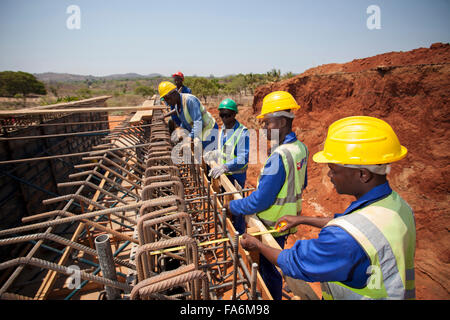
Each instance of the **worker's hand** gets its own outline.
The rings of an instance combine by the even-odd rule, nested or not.
[[[180,128],[176,128],[178,129],[174,130],[171,136],[171,141],[175,144],[177,144],[180,140],[184,140],[185,136],[186,138],[186,134],[185,130],[184,130]]]
[[[213,162],[211,161],[217,162],[219,157],[219,150],[211,150],[213,151],[206,152],[203,157],[204,161],[209,164],[209,163]]]
[[[225,202],[223,205],[223,208],[227,209],[226,210],[227,217],[230,219],[232,219],[233,215],[230,210],[229,207],[229,202]]]
[[[224,173],[228,172],[228,168],[225,164],[221,164],[223,165],[217,166],[211,169],[208,176],[213,178],[216,179],[220,177],[220,175],[224,174]]]
[[[275,229],[278,229],[279,227],[279,232],[283,232],[295,227],[299,224],[300,224],[299,217],[297,216],[285,215],[277,220],[275,227]]]
[[[240,243],[243,248],[248,251],[259,251],[260,249],[261,242],[256,238],[246,233],[244,233],[240,239]]]

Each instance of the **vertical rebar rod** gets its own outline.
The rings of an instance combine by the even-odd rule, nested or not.
[[[114,263],[113,258],[111,247],[108,234],[104,234],[96,237],[95,240],[95,245],[98,255],[99,263],[104,278],[112,280],[117,281],[117,276]],[[114,287],[105,286],[106,294],[108,300],[115,300],[120,298],[120,291]]]
[[[205,221],[210,221],[210,215],[211,207],[210,209],[211,203],[210,186],[210,182],[207,180],[206,179],[207,183],[207,220]],[[208,222],[207,227],[207,233],[210,233],[211,226]]]
[[[234,241],[232,245],[233,247],[233,272],[232,293],[232,300],[236,300],[237,280],[238,273],[238,269],[239,251],[238,253],[239,245],[239,232],[236,232],[234,237]]]
[[[213,192],[213,203],[214,227],[214,234],[216,240],[217,238],[218,232],[217,215],[218,217],[217,206],[217,193],[215,192]]]
[[[227,233],[226,218],[227,220],[226,212],[226,208],[222,208],[222,228],[223,238],[227,238]],[[224,241],[223,244],[223,260],[226,261],[227,259],[227,241]],[[224,270],[224,274],[226,274],[227,265],[225,263],[223,266]]]
[[[258,265],[257,263],[253,263],[252,266],[251,278],[250,285],[250,299],[253,300],[257,300],[256,291],[257,275],[258,269]]]

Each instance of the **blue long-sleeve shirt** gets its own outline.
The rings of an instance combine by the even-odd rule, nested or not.
[[[274,202],[286,179],[286,171],[285,171],[281,156],[277,153],[272,153],[265,165],[262,173],[260,177],[258,188],[247,197],[242,199],[230,201],[229,208],[232,214],[237,215],[241,214],[246,215],[256,214],[269,208]],[[284,138],[283,144],[293,142],[297,140],[296,133],[292,132]],[[305,188],[306,186],[306,174],[305,176]]]
[[[196,96],[189,94],[186,100],[187,108],[190,116],[193,122],[192,126],[186,119],[184,112],[183,105],[183,96],[186,94],[181,94],[180,101],[181,101],[180,106],[177,106],[177,114],[180,120],[180,127],[190,132],[189,136],[192,138],[196,137],[201,140],[203,124],[202,115],[200,109],[200,102]]]
[[[371,261],[367,256],[364,250],[354,238],[344,230],[336,226],[329,226],[323,228],[316,239],[304,240],[298,240],[292,248],[281,251],[276,262],[283,272],[283,273],[291,277],[311,282],[321,282],[338,281],[343,283],[348,286],[355,288],[361,288],[365,287],[367,280],[370,275],[366,273]],[[392,190],[387,182],[374,188],[358,199],[350,204],[343,214],[335,214],[334,218],[345,215],[362,208],[391,194]]]
[[[244,128],[241,135],[234,150],[234,155],[236,158],[228,160],[225,164],[230,172],[239,170],[243,168],[248,164],[249,160],[250,142],[248,130]],[[219,141],[219,151],[224,145],[231,138],[234,139],[228,143],[234,144],[236,139],[238,138],[239,132],[236,132],[240,125],[240,124],[236,119],[234,127],[228,131],[223,125],[222,130],[221,141]],[[241,173],[236,173],[231,176],[242,186],[244,186],[246,178],[246,172]],[[225,152],[226,148],[222,151]],[[233,136],[234,132],[236,134]]]
[[[177,126],[179,126],[181,125],[181,121],[180,120],[176,114],[172,114],[174,115],[171,115],[172,120],[174,121]],[[183,85],[181,88],[180,93],[186,93],[190,94],[192,93],[191,89]],[[175,106],[170,106],[171,111],[174,110]]]

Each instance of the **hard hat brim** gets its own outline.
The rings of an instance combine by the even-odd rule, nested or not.
[[[367,165],[376,165],[381,164],[392,163],[400,160],[406,157],[407,153],[408,152],[406,147],[400,145],[401,149],[400,153],[396,156],[387,158],[384,162],[383,160],[376,161],[378,163],[373,163],[374,161],[353,161],[349,160],[345,161],[345,163],[342,161],[334,160],[327,157],[326,156],[324,151],[320,151],[313,155],[313,161],[317,163],[327,163],[344,164]]]
[[[233,111],[237,114],[238,114],[238,110],[237,108],[235,109],[231,107],[225,106],[220,107],[219,105],[218,110],[224,110],[224,109],[228,110]]]
[[[176,87],[175,89],[173,89],[168,92],[162,96],[159,97],[162,99],[166,96],[173,92],[174,91],[176,91]]]
[[[329,159],[324,155],[324,151],[319,151],[313,155],[313,161],[317,163],[338,163],[338,161],[336,161]]]

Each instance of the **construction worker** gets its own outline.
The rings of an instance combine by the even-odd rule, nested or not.
[[[167,113],[163,116],[164,118],[170,116],[168,115],[176,114],[180,120],[180,127],[188,132],[188,143],[191,140],[197,139],[202,142],[203,149],[209,150],[213,150],[217,148],[217,144],[216,137],[218,129],[218,126],[215,120],[202,104],[198,98],[191,94],[183,93],[179,93],[176,86],[172,83],[168,81],[164,81],[159,84],[158,90],[161,99],[163,99],[169,106],[174,106],[174,110]],[[185,137],[183,130],[177,129],[175,133],[171,135],[174,139],[173,142],[177,142],[184,139]]]
[[[295,216],[301,213],[302,199],[302,192],[306,185],[306,171],[308,152],[307,147],[298,140],[292,129],[294,114],[291,110],[296,110],[300,108],[291,94],[284,91],[275,91],[264,97],[261,114],[256,117],[262,120],[269,140],[274,140],[275,134],[279,134],[279,143],[272,150],[259,176],[257,189],[246,198],[230,201],[228,209],[234,216],[240,214],[247,215],[256,214],[269,230],[274,229],[278,219],[287,214]],[[273,263],[268,260],[262,255],[260,255],[259,271],[272,296],[276,300],[282,300],[282,278]],[[284,232],[272,233],[275,239],[282,249],[289,233],[296,233],[296,228],[282,230]]]
[[[191,89],[184,85],[183,86],[184,77],[183,73],[179,71],[178,72],[173,74],[172,77],[173,78],[179,93],[185,93],[192,94],[192,93]],[[169,120],[169,130],[171,134],[175,129],[175,124],[178,128],[179,127],[181,126],[181,122],[177,115],[176,114],[172,114],[171,116],[171,120]],[[172,112],[173,109],[174,111],[175,106],[169,106]]]
[[[415,242],[416,237],[414,216],[410,207],[397,193],[390,188],[387,178],[391,163],[406,157],[407,149],[400,145],[398,138],[388,123],[372,117],[359,116],[345,118],[337,121],[330,126],[323,150],[312,156],[315,162],[328,164],[329,170],[328,175],[339,194],[349,194],[357,199],[341,214],[335,214],[334,218],[285,216],[278,220],[277,225],[283,221],[287,224],[280,231],[302,224],[322,228],[317,239],[298,240],[292,248],[282,251],[266,246],[255,238],[248,235],[242,237],[242,246],[248,250],[257,250],[269,260],[278,265],[285,275],[311,282],[321,282],[323,299],[415,299],[414,264]]]
[[[228,98],[222,101],[218,107],[219,115],[223,121],[223,125],[219,133],[218,144],[218,149],[211,152],[205,155],[205,160],[208,161],[208,157],[219,165],[212,167],[208,175],[216,180],[222,174],[227,175],[229,180],[233,183],[237,182],[244,189],[249,158],[249,136],[247,128],[236,120],[236,115],[238,111],[236,102]],[[233,224],[236,230],[241,234],[245,232],[245,220],[243,215],[233,215]]]
[[[183,84],[184,80],[184,76],[182,72],[178,71],[178,72],[173,74],[172,76],[174,80],[176,86],[179,93],[185,93],[192,94],[192,90]]]

